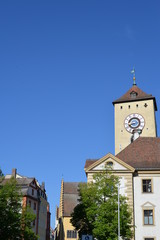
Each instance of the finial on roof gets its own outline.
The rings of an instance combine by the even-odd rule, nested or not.
[[[135,74],[135,68],[133,66],[133,70],[131,72],[133,75],[133,85],[136,85],[135,79],[136,81]]]

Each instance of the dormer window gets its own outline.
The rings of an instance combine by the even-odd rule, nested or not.
[[[137,98],[135,97],[139,94],[137,92],[133,91],[130,93],[130,97],[133,98]]]

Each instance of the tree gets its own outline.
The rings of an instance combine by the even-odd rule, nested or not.
[[[28,240],[35,240],[38,238],[37,237],[32,230],[32,223],[35,218],[35,216],[28,207],[23,207],[22,204],[22,197],[20,189],[20,188],[17,187],[16,179],[12,178],[8,180],[1,181],[0,188],[0,239],[3,240],[17,240],[21,239]]]
[[[0,177],[4,176],[3,175],[1,168],[0,171]]]
[[[93,182],[81,185],[80,184],[79,191],[79,204],[75,208],[71,216],[71,222],[75,228],[79,232],[80,238],[82,234],[92,234],[96,239],[101,240],[117,240],[118,230],[118,188],[119,180],[116,176],[111,173],[110,169],[107,169],[102,172],[94,174],[93,178]],[[133,235],[132,214],[127,203],[127,199],[123,196],[120,196],[120,231],[122,239],[130,239]]]
[[[82,235],[83,234],[92,234],[92,229],[93,227],[91,222],[89,222],[89,221],[86,214],[86,210],[85,206],[81,200],[80,203],[74,208],[74,212],[71,215],[72,219],[71,220],[72,225],[75,227],[79,234],[80,239]]]
[[[35,215],[33,214],[33,210],[29,207],[23,207],[22,211],[21,220],[21,229],[22,235],[24,240],[37,240],[38,238],[37,234],[36,236],[32,229],[31,223],[35,220]]]

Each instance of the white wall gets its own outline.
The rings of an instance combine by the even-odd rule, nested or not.
[[[136,177],[134,177],[134,203],[135,223],[136,227],[135,228],[135,240],[144,240],[144,237],[155,237],[156,240],[160,240],[160,174],[140,174]],[[144,207],[145,209],[149,208],[153,208],[154,210],[154,225],[144,225],[143,220],[143,211]],[[152,179],[152,189],[153,189],[152,193],[143,193],[142,190],[142,179]]]

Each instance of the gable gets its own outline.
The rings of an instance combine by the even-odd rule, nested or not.
[[[109,166],[113,167],[111,168],[116,171],[117,170],[128,170],[125,166],[119,163],[112,158],[109,158],[105,160],[94,168],[92,169],[93,171],[96,170],[104,170],[107,165]],[[111,166],[111,162],[113,165]]]
[[[36,185],[33,181],[30,185],[30,186],[35,187],[36,187]]]
[[[142,207],[145,208],[151,208],[155,207],[155,205],[149,202],[147,202],[143,204]]]
[[[86,169],[86,172],[95,171],[100,171],[104,170],[106,166],[111,167],[112,170],[115,171],[126,171],[133,172],[134,170],[134,168],[124,162],[113,155],[109,153],[103,157],[92,164]]]
[[[30,184],[31,187],[37,188],[37,184],[34,178],[33,180]]]

